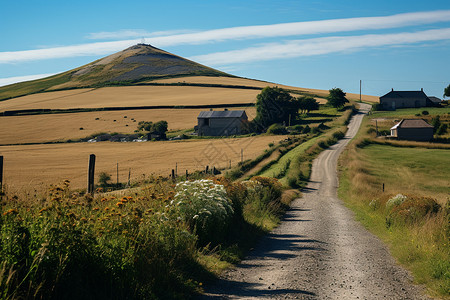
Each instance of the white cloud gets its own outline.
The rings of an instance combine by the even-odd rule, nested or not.
[[[191,31],[185,30],[179,30],[163,31],[149,32],[145,30],[139,29],[125,29],[121,30],[112,32],[103,32],[91,33],[86,37],[89,39],[115,39],[136,38],[140,38],[161,36],[170,35],[183,34]]]
[[[277,59],[299,57],[351,51],[356,51],[372,47],[409,45],[410,44],[446,40],[450,40],[450,27],[443,29],[439,29],[415,32],[411,33],[381,34],[373,34],[357,36],[329,37],[301,40],[290,41],[283,43],[274,43],[256,47],[252,47],[245,49],[207,54],[191,57],[190,59],[204,64],[213,66],[240,63]]]
[[[24,61],[30,61],[48,59],[83,56],[103,55],[122,50],[125,48],[140,42],[139,40],[123,40],[125,41],[104,42],[58,47],[43,49],[5,52],[0,52],[0,63],[14,63]]]
[[[11,84],[20,82],[33,80],[43,78],[57,74],[55,73],[48,73],[46,74],[39,74],[33,75],[21,76],[5,78],[0,78],[0,86],[3,86]]]
[[[269,25],[253,26],[246,26],[220,29],[188,34],[161,37],[153,39],[154,45],[163,46],[168,46],[184,44],[198,44],[216,41],[221,41],[230,40],[279,37],[302,35],[332,33],[362,30],[369,30],[395,28],[416,25],[430,24],[450,21],[450,10],[444,10],[440,11],[408,13],[382,17],[370,17],[338,19],[304,22],[286,23]]]
[[[179,34],[156,37],[145,37],[147,43],[153,44],[158,47],[163,47],[187,44],[200,44],[230,40],[282,37],[299,35],[331,33],[350,31],[394,28],[398,28],[407,26],[445,22],[450,20],[450,10],[439,11],[408,13],[382,17],[371,17],[325,20],[320,21],[302,22],[255,26],[248,26],[219,29],[193,33]],[[109,54],[123,49],[134,44],[141,42],[140,38],[120,41],[101,42],[77,45],[42,49],[20,51],[0,52],[0,63],[11,63],[25,61],[82,56],[89,56]]]

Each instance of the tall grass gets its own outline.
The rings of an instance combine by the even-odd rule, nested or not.
[[[232,182],[223,178],[211,180],[199,180],[176,185],[160,176],[142,189],[123,197],[112,193],[102,194],[95,197],[75,193],[70,190],[68,181],[52,188],[47,197],[36,199],[22,199],[8,194],[1,197],[0,230],[0,299],[42,298],[47,299],[147,299],[188,298],[201,291],[202,282],[210,278],[218,265],[226,266],[226,262],[237,262],[258,236],[275,226],[283,209],[280,185],[274,179],[256,178],[244,184]],[[218,196],[222,200],[214,201]],[[219,232],[217,225],[222,226]]]

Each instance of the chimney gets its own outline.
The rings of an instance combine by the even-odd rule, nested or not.
[[[423,92],[423,88],[421,88],[422,93]]]
[[[393,92],[394,91],[393,87],[391,91]]]

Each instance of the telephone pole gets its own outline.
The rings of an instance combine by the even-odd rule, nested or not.
[[[361,90],[362,84],[362,80],[360,80],[360,101],[358,102],[362,102],[361,99]]]

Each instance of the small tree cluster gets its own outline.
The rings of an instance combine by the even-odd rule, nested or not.
[[[288,123],[290,118],[293,119],[298,115],[299,107],[299,101],[290,95],[286,90],[276,87],[265,87],[257,97],[256,105],[257,115],[253,123],[258,126],[253,126],[264,130],[274,123]]]
[[[138,126],[136,132],[143,131],[152,132],[165,133],[168,129],[168,122],[163,120],[162,120],[155,123],[154,123],[150,121],[140,121],[138,124]]]
[[[303,96],[297,98],[299,108],[302,114],[304,113],[308,113],[311,111],[320,109],[319,108],[319,104],[316,100],[316,99],[310,96]]]

